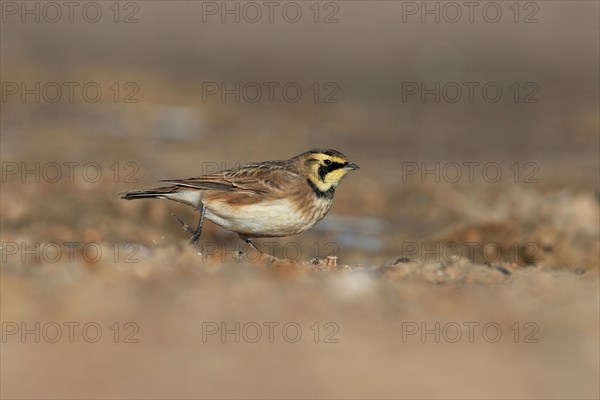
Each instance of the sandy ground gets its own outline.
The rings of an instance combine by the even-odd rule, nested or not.
[[[3,345],[3,397],[11,398],[90,398],[491,398],[595,398],[597,393],[598,351],[598,276],[530,267],[509,272],[463,261],[444,268],[435,263],[403,263],[383,268],[340,266],[332,271],[324,265],[263,262],[249,265],[243,262],[202,263],[199,256],[185,246],[152,251],[135,264],[90,265],[81,260],[69,265],[41,264],[32,269],[3,272],[3,330],[7,340]]]
[[[115,23],[107,2],[102,22],[21,23],[10,14],[1,26],[3,99],[1,103],[0,302],[1,323],[0,396],[7,399],[120,398],[348,398],[595,399],[600,398],[600,274],[598,4],[591,2],[520,2],[520,21],[538,5],[537,23],[515,23],[512,2],[500,2],[505,17],[499,22],[422,23],[412,17],[402,23],[402,2],[338,2],[340,23],[240,23],[202,22],[202,2],[136,2],[138,24]],[[192,224],[197,216],[185,207],[164,201],[122,201],[118,192],[155,186],[160,179],[183,178],[246,162],[290,157],[314,147],[330,147],[344,152],[362,168],[341,181],[331,213],[314,228],[296,237],[258,241],[265,254],[261,258],[230,233],[208,222],[198,248],[192,250],[171,212]],[[506,94],[500,102],[402,99],[406,82],[473,82],[498,84]],[[207,83],[296,82],[307,94],[298,104],[283,100],[253,102],[202,98]],[[29,88],[53,82],[97,83],[105,95],[95,103],[76,95],[75,100],[48,101],[47,94],[6,95],[25,81]],[[336,103],[323,103],[328,81],[339,86]],[[535,82],[537,103],[522,102]],[[125,96],[135,92],[136,103],[124,102]],[[319,82],[318,102],[310,87]],[[517,81],[519,101],[512,99]]]

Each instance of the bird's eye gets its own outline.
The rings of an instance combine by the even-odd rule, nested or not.
[[[331,164],[331,160],[327,159],[325,159],[324,162],[325,165],[329,165]]]

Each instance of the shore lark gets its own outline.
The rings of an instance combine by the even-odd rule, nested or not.
[[[186,179],[162,180],[172,185],[151,189],[121,193],[121,198],[128,200],[146,198],[157,198],[171,200],[191,206],[200,211],[200,218],[195,231],[189,227],[175,215],[173,215],[192,236],[190,242],[194,246],[198,243],[205,218],[228,230],[235,232],[252,247],[258,250],[249,239],[255,238],[292,236],[307,230],[324,217],[332,206],[334,193],[339,182],[350,171],[358,169],[358,165],[349,162],[345,155],[335,150],[325,149],[313,149],[287,160],[262,162],[247,164],[235,169],[228,169],[217,173]]]

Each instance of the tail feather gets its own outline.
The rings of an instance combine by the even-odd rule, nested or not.
[[[164,198],[173,193],[177,191],[178,187],[169,186],[171,187],[165,187],[135,191],[125,192],[119,193],[121,199],[130,200],[145,198]]]
[[[183,187],[173,186],[165,187],[127,192],[120,193],[121,199],[130,200],[148,198],[153,198],[166,199],[191,206],[196,209],[200,209],[202,204],[201,199],[201,190],[195,190]]]

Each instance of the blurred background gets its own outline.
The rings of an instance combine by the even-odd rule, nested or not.
[[[599,4],[587,1],[513,2],[307,1],[287,2],[183,1],[55,2],[1,1],[1,162],[2,319],[1,392],[3,398],[599,398],[599,215]],[[342,181],[330,214],[314,228],[296,237],[258,241],[269,254],[286,259],[274,263],[232,253],[244,249],[237,236],[207,222],[199,250],[186,247],[187,235],[170,215],[172,211],[192,225],[197,217],[191,209],[167,201],[120,201],[119,192],[157,186],[160,179],[191,177],[253,161],[285,159],[320,146],[341,151],[362,168]],[[293,343],[280,336],[269,342],[264,322],[301,325],[302,339]],[[437,330],[435,323],[460,325],[464,337],[455,343],[443,335],[405,335],[414,327]],[[84,334],[69,340],[64,322],[100,325],[103,338],[92,344]],[[480,332],[471,342],[464,322],[501,326],[501,340],[494,342]],[[228,328],[261,325],[263,338],[252,344],[243,330],[221,338],[221,322]],[[63,327],[61,340],[48,340],[57,327]],[[137,326],[136,343],[123,341]],[[337,343],[323,341],[335,329]],[[523,341],[533,329],[538,342]],[[337,267],[322,260],[337,255]]]

